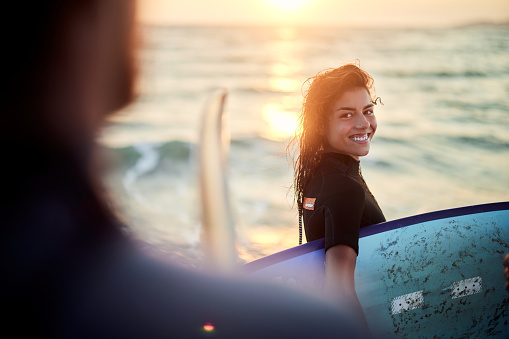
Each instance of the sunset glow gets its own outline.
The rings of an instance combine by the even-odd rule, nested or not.
[[[139,4],[139,18],[143,23],[173,25],[244,25],[319,26],[419,27],[451,26],[474,22],[507,22],[509,18],[509,1],[505,0],[463,1],[465,0],[421,0],[413,1],[395,0],[390,2],[375,0],[254,0],[245,0],[241,1],[233,0],[190,0],[181,2],[164,0],[141,0]]]
[[[298,8],[302,6],[308,0],[269,0],[270,2],[279,7],[283,9],[289,10]]]

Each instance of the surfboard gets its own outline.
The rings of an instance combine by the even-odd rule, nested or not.
[[[230,143],[229,130],[222,127],[225,119],[224,110],[228,91],[224,89],[215,89],[205,105],[201,121],[197,157],[200,200],[203,242],[208,266],[215,271],[230,272],[234,269],[237,258],[235,246],[235,230],[229,198],[227,171],[228,148]]]
[[[361,228],[355,278],[356,291],[372,332],[375,336],[385,338],[463,338],[480,337],[509,338],[509,292],[505,290],[503,258],[509,251],[509,201],[438,211],[386,222]],[[324,239],[321,239],[277,253],[243,265],[243,270],[250,278],[274,282],[306,291],[319,291],[323,289],[325,269]]]

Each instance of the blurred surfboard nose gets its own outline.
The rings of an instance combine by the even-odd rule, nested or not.
[[[206,258],[211,268],[225,273],[233,271],[237,258],[235,245],[235,232],[229,197],[227,177],[227,169],[228,151],[230,139],[228,129],[224,127],[224,110],[227,94],[226,90],[218,89],[210,98],[206,104],[202,117],[199,140],[198,161],[199,166],[198,171],[200,188],[201,208],[202,232]]]

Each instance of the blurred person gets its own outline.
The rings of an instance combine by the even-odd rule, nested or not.
[[[135,0],[48,0],[29,3],[12,0],[3,5],[5,15],[17,19],[2,21],[3,43],[3,79],[0,92],[2,121],[0,136],[4,152],[0,214],[3,244],[2,308],[4,312],[4,331],[20,337],[29,334],[35,337],[180,338],[211,337],[224,338],[304,338],[359,337],[365,334],[355,318],[342,308],[274,286],[194,272],[159,261],[138,251],[124,231],[124,226],[113,213],[103,188],[94,160],[97,148],[95,138],[108,115],[126,106],[133,98],[136,69]]]
[[[365,318],[355,290],[354,274],[358,252],[359,228],[385,221],[384,215],[362,176],[359,158],[368,154],[377,126],[374,110],[377,100],[373,91],[373,80],[370,75],[354,64],[347,64],[337,68],[325,70],[306,81],[310,84],[304,99],[297,133],[292,143],[298,145],[298,156],[294,158],[294,183],[295,195],[299,211],[299,216],[303,218],[307,242],[325,237],[325,289],[328,296],[341,301],[348,300],[359,317]]]

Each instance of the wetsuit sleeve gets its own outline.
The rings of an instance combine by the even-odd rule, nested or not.
[[[323,209],[325,225],[325,249],[326,251],[331,247],[341,244],[352,247],[358,255],[358,249],[359,230],[365,203],[365,192],[361,185],[353,180],[345,177],[341,177],[339,181],[336,175],[334,180],[326,180],[323,193],[324,200],[321,206]]]

